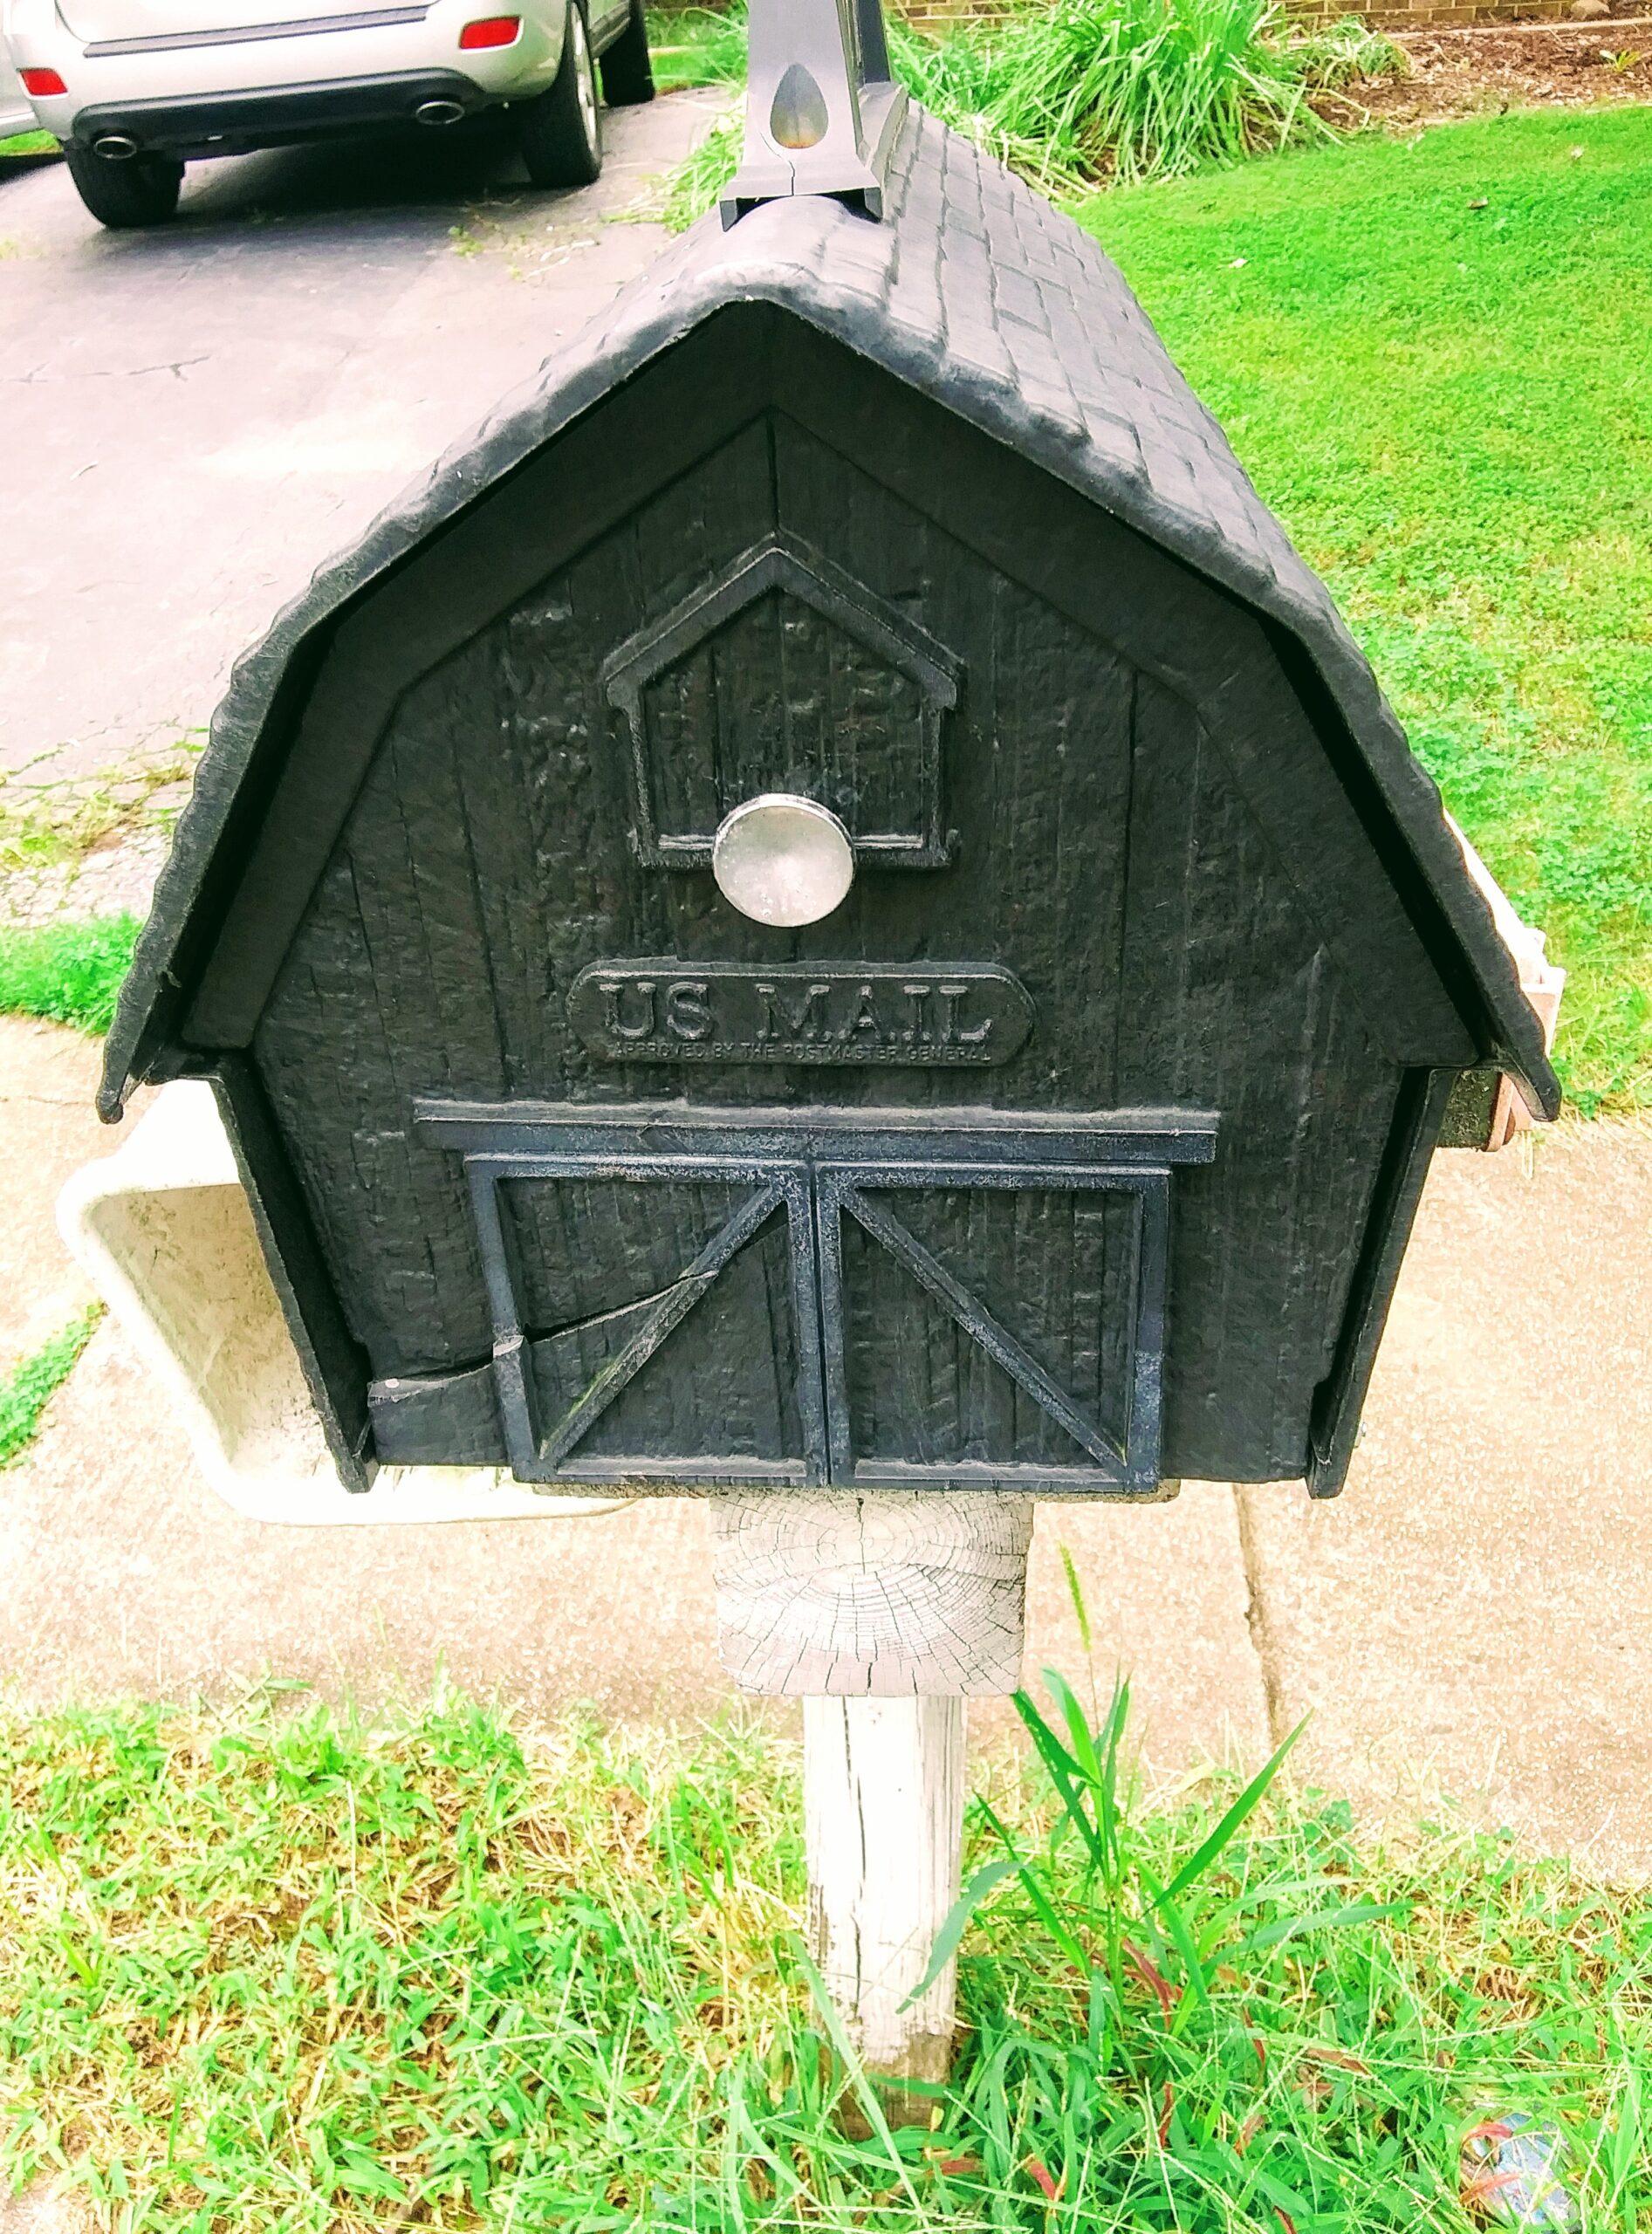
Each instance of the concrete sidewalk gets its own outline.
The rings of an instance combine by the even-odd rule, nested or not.
[[[1528,1151],[1437,1158],[1379,1368],[1365,1438],[1343,1498],[1313,1507],[1299,1488],[1190,1484],[1176,1504],[1132,1511],[1084,1504],[1043,1507],[1035,1545],[1029,1665],[1080,1662],[1058,1552],[1065,1542],[1086,1580],[1103,1682],[1120,1667],[1134,1676],[1148,1752],[1162,1766],[1235,1746],[1251,1759],[1312,1708],[1301,1773],[1381,1811],[1410,1817],[1442,1787],[1474,1814],[1624,1868],[1652,1866],[1652,1504],[1642,1492],[1652,1449],[1651,1133],[1600,1123],[1562,1128]],[[420,1694],[440,1669],[544,1715],[579,1699],[619,1716],[701,1717],[731,1696],[716,1663],[704,1504],[653,1500],[606,1518],[395,1531],[285,1531],[244,1523],[211,1496],[147,1377],[107,1326],[96,1337],[31,1454],[0,1479],[0,1676],[25,1699],[229,1689],[266,1670],[371,1698]],[[88,1108],[95,1051],[65,1032],[0,1018],[0,1155],[23,1175],[5,1243],[0,1367],[80,1300],[51,1225],[51,1191],[72,1165],[116,1145]],[[978,1736],[1009,1727],[1007,1708],[977,1711]]]

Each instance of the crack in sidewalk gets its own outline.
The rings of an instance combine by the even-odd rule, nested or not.
[[[1271,1745],[1276,1749],[1289,1737],[1291,1726],[1285,1696],[1278,1649],[1261,1580],[1258,1540],[1252,1503],[1255,1491],[1245,1484],[1231,1484],[1245,1587],[1245,1617],[1261,1680]]]
[[[86,370],[49,371],[44,364],[25,373],[3,376],[0,384],[39,386],[81,380],[135,378],[168,371],[181,381],[187,369],[209,360],[212,352],[195,356],[136,367],[96,367]]]

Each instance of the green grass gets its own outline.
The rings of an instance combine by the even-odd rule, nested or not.
[[[169,833],[183,803],[205,737],[203,732],[186,735],[169,746],[104,770],[91,778],[53,780],[27,770],[0,777],[0,878],[79,867],[93,851],[156,831]]]
[[[65,1326],[38,1352],[19,1363],[8,1376],[0,1377],[0,1469],[9,1465],[34,1441],[49,1401],[71,1373],[102,1314],[102,1307],[95,1305]]]
[[[662,92],[744,80],[747,49],[745,12],[742,6],[726,10],[697,7],[648,12],[650,47],[656,87]]]
[[[0,159],[56,153],[59,144],[53,134],[44,132],[32,132],[0,139]]]
[[[744,140],[744,119],[738,109],[710,120],[698,136],[689,154],[669,175],[662,214],[667,227],[682,232],[712,209],[737,168]]]
[[[1591,2234],[1643,2225],[1652,2198],[1642,2124],[1652,2027],[1652,1902],[1446,1820],[1397,1844],[1360,1834],[1346,1806],[1214,1771],[1147,1806],[1120,1771],[1108,1718],[1059,1707],[1038,1741],[1066,1801],[997,1770],[968,1831],[971,1872],[1020,1857],[975,1904],[962,1945],[962,2049],[929,2128],[849,2139],[833,2106],[855,2082],[834,2046],[794,1929],[803,1902],[796,1753],[752,1728],[621,1737],[578,1722],[531,1742],[497,1715],[448,1695],[408,1718],[369,1723],[268,1692],[220,1710],[140,1707],[0,1718],[0,2150],[19,2183],[60,2167],[126,2234],[347,2234],[407,2228],[528,2230],[984,2229],[1000,2234],[1282,2234],[1462,2233],[1460,2149],[1484,2119],[1520,2108],[1558,2128]]]
[[[57,923],[38,928],[0,927],[0,1013],[16,1013],[59,1022],[95,1035],[108,1031],[120,988],[128,969],[141,926],[130,915],[74,923]]]
[[[1583,1111],[1652,1106],[1652,109],[1525,114],[1433,130],[1414,141],[1372,139],[1090,202],[1083,219],[1122,265],[1177,359],[1309,559],[1325,574],[1452,808],[1515,901],[1569,971],[1558,1052],[1569,1092]]]

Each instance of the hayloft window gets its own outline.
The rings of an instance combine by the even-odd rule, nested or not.
[[[843,823],[857,858],[899,867],[938,867],[949,857],[943,816],[943,722],[958,701],[960,663],[926,631],[823,556],[782,532],[749,548],[704,589],[620,647],[604,665],[604,687],[627,724],[634,798],[633,847],[646,867],[709,867],[717,831],[746,802],[770,794],[795,794],[827,809]]]

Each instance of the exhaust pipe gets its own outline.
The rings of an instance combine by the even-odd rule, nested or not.
[[[128,135],[117,133],[101,134],[93,144],[93,152],[100,158],[115,161],[129,161],[139,153],[138,143]]]
[[[422,102],[415,109],[414,120],[421,125],[435,127],[449,127],[463,120],[466,112],[461,104],[451,99],[435,99]]]

